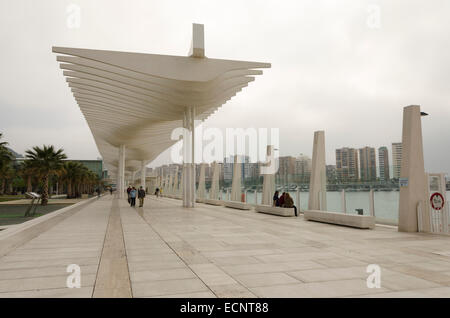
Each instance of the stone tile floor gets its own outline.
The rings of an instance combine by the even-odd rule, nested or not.
[[[116,200],[106,195],[0,259],[0,297],[93,297],[96,286],[102,286],[100,297],[130,294],[134,297],[450,297],[450,237],[415,233],[399,233],[393,228],[377,226],[375,230],[363,230],[305,221],[301,218],[286,218],[221,207],[199,204],[193,209],[181,208],[181,201],[165,198],[147,197],[144,208],[130,208],[125,200]],[[81,288],[66,288],[67,266],[73,263],[81,266]],[[366,268],[370,264],[378,264],[381,268],[381,288],[368,288]],[[114,206],[119,209],[120,222],[108,227]],[[122,250],[114,256],[117,235],[123,236]],[[117,281],[114,290],[106,284],[110,280]],[[100,266],[102,257],[108,258],[105,267]],[[125,262],[125,266],[113,266],[116,261]],[[124,292],[119,288],[130,289]]]

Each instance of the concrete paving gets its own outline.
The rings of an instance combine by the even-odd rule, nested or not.
[[[33,239],[0,258],[0,297],[249,297],[450,297],[450,237],[424,234],[399,233],[395,228],[378,226],[373,230],[364,230],[305,221],[302,217],[286,218],[254,212],[201,204],[192,209],[181,207],[181,202],[175,199],[147,197],[144,208],[130,208],[125,200],[114,199],[108,195],[90,204]],[[68,274],[66,269],[69,264],[78,264],[81,268],[81,288],[66,288]],[[366,280],[369,275],[366,271],[368,264],[378,264],[381,268],[381,288],[368,288]]]

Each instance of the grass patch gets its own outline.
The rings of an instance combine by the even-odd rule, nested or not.
[[[0,218],[20,218],[21,216],[17,214],[0,214]],[[46,213],[36,213],[31,217],[36,217],[44,215]],[[22,216],[23,218],[23,215]]]
[[[55,211],[73,204],[54,204],[43,206],[38,205],[36,208],[36,212],[33,216],[24,217],[25,212],[29,207],[29,205],[11,204],[6,205],[0,205],[0,226],[5,225],[18,224]],[[34,207],[31,212],[31,214],[34,210]]]
[[[0,202],[12,201],[17,200],[25,199],[25,196],[21,195],[1,195],[0,198]]]

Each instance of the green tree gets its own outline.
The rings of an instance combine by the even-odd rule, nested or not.
[[[100,184],[100,180],[98,176],[81,163],[73,162],[69,161],[64,163],[64,167],[61,174],[61,180],[65,183],[67,191],[67,197],[70,198],[80,197],[82,193],[92,194],[95,189],[95,186]]]
[[[20,174],[26,184],[26,192],[31,192],[32,190],[32,180],[34,176],[37,176],[38,170],[35,166],[33,161],[29,160],[26,160],[21,164],[20,169]]]
[[[73,198],[77,196],[76,190],[77,186],[77,185],[80,181],[83,171],[84,166],[82,164],[75,162],[67,161],[69,162],[65,162],[64,167],[62,171],[62,179],[65,184],[66,184],[67,194],[67,198]]]
[[[50,176],[59,172],[63,168],[64,162],[63,160],[67,158],[62,149],[56,150],[53,145],[47,146],[45,145],[41,148],[36,146],[29,150],[26,151],[26,158],[30,160],[41,178],[43,184],[41,205],[47,205],[49,196],[48,191],[48,185]]]
[[[7,142],[0,142],[0,194],[4,194],[5,188],[6,180],[11,178],[11,163],[13,159],[13,156],[11,152],[6,148]],[[0,133],[0,140],[2,139],[3,135],[4,134]]]

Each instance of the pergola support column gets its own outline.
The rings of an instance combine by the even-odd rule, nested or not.
[[[191,180],[190,184],[191,188],[190,195],[191,193],[191,207],[195,207],[196,195],[196,186],[195,188],[196,183],[195,154],[195,107],[191,107],[190,110],[191,113],[190,118],[191,140]]]
[[[195,112],[194,107],[190,107],[185,109],[183,120],[183,126],[185,129],[183,135],[183,203],[184,207],[195,207],[195,168],[194,153],[195,145],[194,140],[195,136],[194,134],[195,126],[194,122],[195,116]]]
[[[124,188],[125,180],[125,145],[120,145],[119,148],[119,158],[118,162],[119,162],[118,166],[117,179],[117,190],[119,194],[119,198],[124,198],[124,192],[125,186]]]
[[[146,165],[145,161],[141,161],[141,178],[140,176],[141,181],[141,185],[145,191],[146,189]]]

